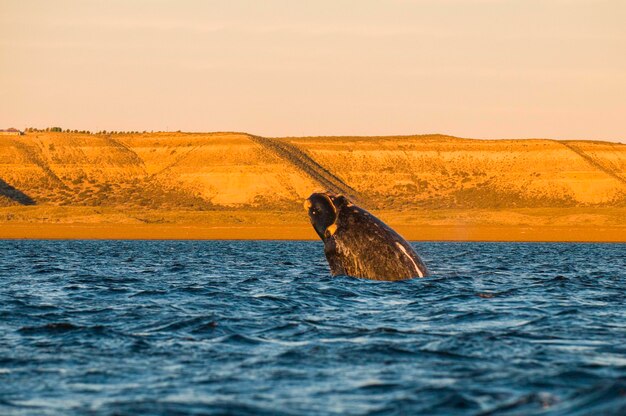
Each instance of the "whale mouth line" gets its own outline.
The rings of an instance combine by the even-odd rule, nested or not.
[[[405,248],[400,242],[395,242],[396,245],[409,260],[410,260],[414,267],[420,278],[425,276],[424,275],[424,274],[413,259],[409,254]]]

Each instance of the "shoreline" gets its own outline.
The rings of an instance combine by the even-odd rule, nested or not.
[[[219,226],[202,224],[163,224],[77,223],[55,224],[29,223],[0,223],[0,239],[9,240],[189,240],[320,240],[309,225],[223,225]],[[521,242],[551,242],[626,243],[626,227],[610,227],[533,226],[443,225],[408,225],[390,223],[392,227],[405,238],[410,241],[424,241]]]

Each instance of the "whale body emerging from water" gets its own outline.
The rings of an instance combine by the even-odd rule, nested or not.
[[[346,197],[327,192],[311,194],[304,204],[314,229],[324,243],[324,251],[333,276],[342,275],[378,280],[401,280],[424,277],[429,274],[427,267],[409,243],[383,222],[367,211],[350,202]]]

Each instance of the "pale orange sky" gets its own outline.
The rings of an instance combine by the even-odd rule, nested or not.
[[[626,0],[283,0],[225,1],[96,0],[0,0],[0,127],[57,126],[71,129],[221,131],[244,131],[268,136],[337,135],[370,135],[440,133],[479,138],[514,138],[531,137],[600,139],[626,142]]]

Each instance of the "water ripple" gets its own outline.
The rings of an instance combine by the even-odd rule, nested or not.
[[[202,241],[0,241],[3,254],[0,270],[0,415],[142,414],[250,414],[259,415],[342,414],[470,414],[474,415],[625,414],[626,402],[626,245],[610,244],[416,243],[433,273],[431,278],[392,283],[329,276],[320,242]]]

